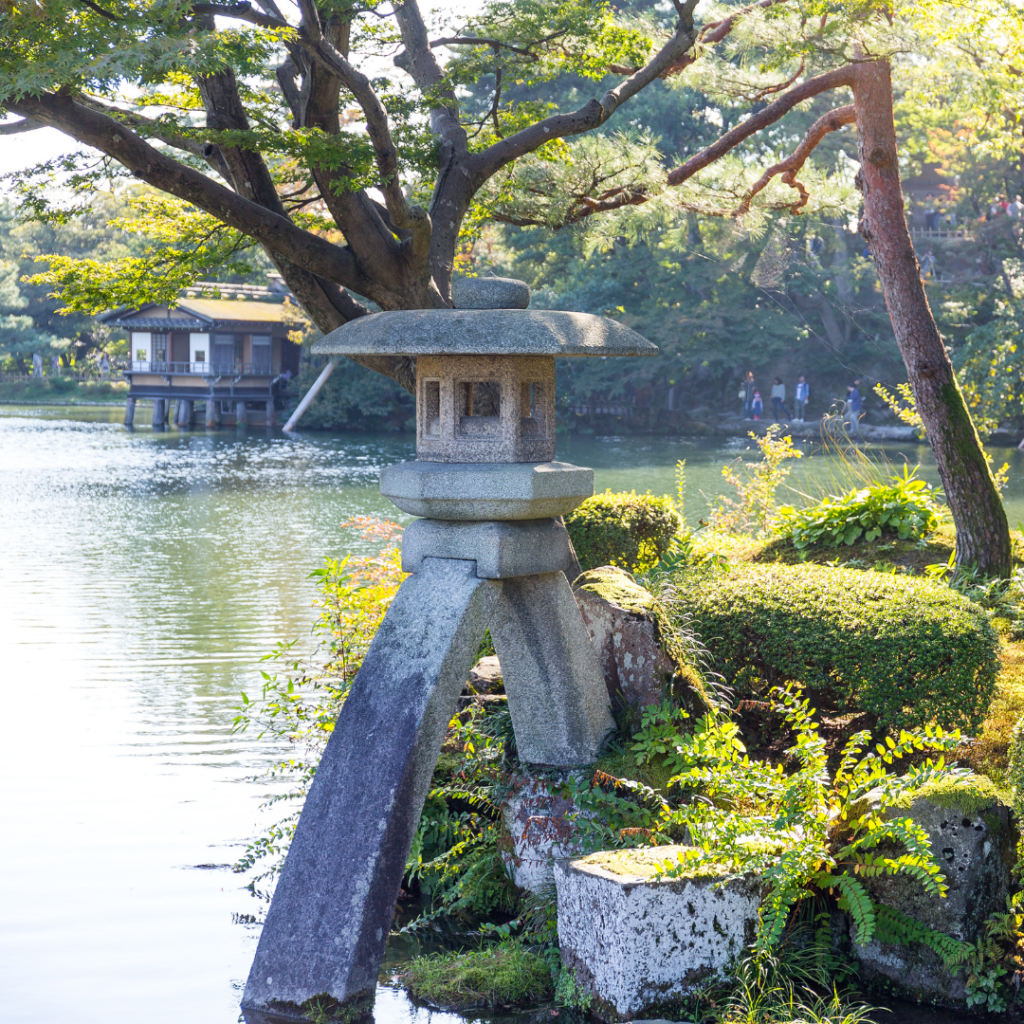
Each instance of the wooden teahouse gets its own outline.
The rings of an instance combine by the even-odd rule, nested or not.
[[[275,425],[275,404],[283,405],[283,392],[299,370],[300,346],[287,339],[288,332],[298,327],[296,306],[286,301],[286,292],[279,285],[268,288],[255,286],[201,283],[183,293],[174,307],[153,304],[134,309],[123,308],[101,315],[102,322],[129,331],[130,360],[124,372],[129,385],[124,424],[133,424],[136,400],[153,401],[153,426],[171,422],[179,426],[192,426],[201,403],[206,425]]]

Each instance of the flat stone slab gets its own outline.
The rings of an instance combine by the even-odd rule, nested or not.
[[[570,547],[567,530],[559,520],[549,519],[508,522],[474,522],[419,519],[406,528],[402,536],[402,570],[413,574],[421,569],[424,558],[432,557],[471,560],[476,562],[476,576],[482,579],[498,579],[568,570],[571,564]]]
[[[668,846],[603,852],[553,865],[557,892],[559,945],[564,963],[573,970],[578,985],[595,999],[594,1010],[606,1020],[627,1021],[661,1008],[669,1009],[709,977],[722,977],[728,964],[754,940],[760,901],[761,882],[753,876],[708,875],[689,878],[655,878],[656,867],[666,860],[675,860],[680,848]]]
[[[466,521],[505,520],[532,520],[565,515],[593,494],[593,469],[557,462],[531,463],[449,463],[414,461],[386,467],[381,471],[380,492],[400,509],[412,515],[433,519]]]
[[[559,357],[592,356],[655,356],[659,348],[624,325],[608,318],[578,312],[514,309],[430,309],[385,311],[358,318],[330,332],[312,347],[313,353],[319,355],[547,355]]]

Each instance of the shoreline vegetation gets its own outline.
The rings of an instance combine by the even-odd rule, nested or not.
[[[728,486],[700,529],[685,527],[685,463],[678,464],[676,495],[597,494],[566,519],[585,576],[610,592],[629,575],[650,599],[661,643],[678,668],[659,705],[619,707],[616,733],[588,776],[549,783],[577,809],[567,817],[581,854],[674,844],[690,859],[667,869],[666,878],[726,858],[730,872],[758,871],[766,883],[756,941],[723,978],[711,978],[671,1012],[702,1024],[835,1024],[886,1019],[862,1000],[896,998],[857,977],[855,941],[916,945],[964,977],[969,1008],[1002,1013],[1018,1005],[1018,982],[1024,975],[1024,897],[1019,880],[978,934],[957,938],[889,907],[873,886],[879,837],[896,848],[885,868],[926,900],[945,893],[942,869],[919,822],[886,817],[886,807],[913,808],[915,799],[954,788],[981,803],[1019,804],[1016,763],[1024,765],[1024,534],[1014,530],[1012,577],[993,581],[954,564],[956,538],[937,488],[873,462],[852,447],[837,450],[841,469],[798,509],[781,507],[775,497],[799,451],[778,429],[755,439],[757,451],[722,468]],[[509,872],[502,806],[529,768],[518,763],[502,680],[471,678],[444,743],[402,883],[400,930],[443,949],[395,965],[393,981],[430,1006],[463,1012],[536,1003],[574,1019],[600,1008],[560,957],[554,886],[530,893],[517,890]],[[361,517],[347,524],[382,543],[378,556],[331,561],[320,572],[320,663],[300,664],[285,643],[269,657],[261,694],[244,698],[235,724],[291,739],[295,755],[277,768],[294,781],[292,812],[253,842],[235,870],[263,867],[250,889],[268,899],[307,785],[363,657],[400,581],[397,526]],[[781,828],[805,837],[800,850],[785,853],[769,839]],[[850,914],[857,939],[844,931],[838,948],[827,921],[843,921]],[[696,685],[706,687],[708,706],[695,711],[685,695]],[[900,639],[903,619],[913,635],[914,660],[907,663]],[[918,687],[920,699],[905,707],[894,692],[907,683]],[[736,587],[750,607],[734,613]]]

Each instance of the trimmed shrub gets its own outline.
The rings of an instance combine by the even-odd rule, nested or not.
[[[779,534],[789,537],[797,549],[823,543],[837,548],[840,544],[851,545],[862,539],[870,543],[884,534],[903,540],[916,540],[936,530],[944,510],[939,500],[940,490],[906,473],[902,476],[893,476],[889,483],[880,483],[839,496],[829,495],[816,505],[801,509],[788,506],[780,509]]]
[[[813,566],[753,565],[722,571],[683,570],[674,575],[675,603],[692,617],[692,624],[714,658],[714,666],[740,697],[756,696],[767,686],[789,681],[802,682],[818,705],[827,710],[870,713],[882,728],[910,728],[934,722],[945,728],[973,729],[981,723],[993,693],[998,669],[997,638],[982,609],[946,586],[932,581],[854,570]]]
[[[616,493],[608,491],[590,497],[564,519],[583,572],[604,565],[614,565],[632,572],[643,572],[655,566],[684,524],[672,499],[666,496],[637,495],[635,491]]]

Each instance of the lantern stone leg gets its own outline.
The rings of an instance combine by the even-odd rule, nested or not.
[[[593,762],[614,723],[610,712],[608,691],[593,644],[566,577],[560,571],[505,580],[489,629],[502,669],[519,759],[528,763],[561,766],[583,765]]]
[[[249,1024],[308,1019],[301,1008],[316,996],[327,996],[351,1014],[370,1009],[405,865],[443,740],[488,621],[501,584],[477,578],[472,561],[430,558],[419,573],[404,581],[373,641],[319,764],[269,909],[242,1003]]]

